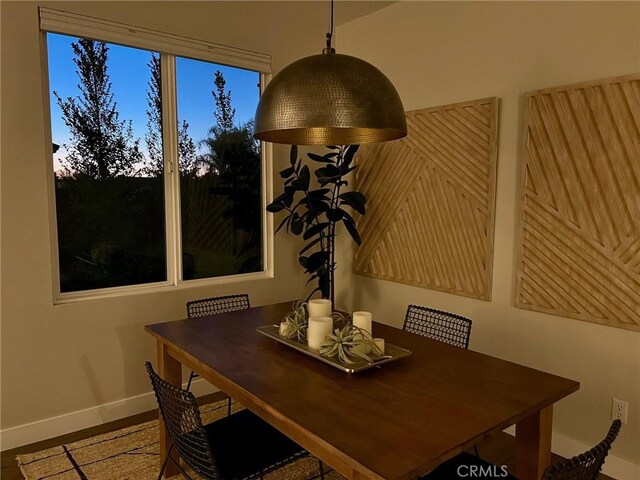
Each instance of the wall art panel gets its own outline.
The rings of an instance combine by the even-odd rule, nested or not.
[[[358,228],[363,240],[362,245],[355,250],[354,270],[356,274],[487,300],[491,298],[497,146],[498,97],[483,99],[407,112],[408,137],[397,141],[363,146],[358,156],[357,184],[359,189],[368,197],[367,214],[358,218]]]
[[[525,93],[522,145],[521,214],[515,300],[517,307],[640,331],[640,75],[637,74]]]

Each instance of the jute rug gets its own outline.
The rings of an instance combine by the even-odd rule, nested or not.
[[[158,422],[154,420],[149,422],[30,454],[19,455],[16,459],[23,475],[26,480],[149,480],[155,480],[159,472]],[[264,480],[286,480],[319,479],[318,461],[308,456],[266,475]],[[227,415],[227,400],[201,406],[201,416],[205,424]],[[325,479],[330,480],[338,480],[343,478],[325,466]],[[243,408],[234,403],[234,411]],[[178,480],[183,477],[179,474],[171,480]],[[199,477],[189,472],[194,479]]]

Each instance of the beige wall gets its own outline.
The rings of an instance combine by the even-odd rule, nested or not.
[[[407,303],[414,302],[458,312],[475,319],[471,348],[579,380],[582,389],[556,406],[555,429],[586,444],[595,443],[606,429],[612,395],[630,402],[629,420],[613,453],[639,462],[640,334],[512,308],[520,99],[524,91],[640,70],[640,7],[638,3],[531,4],[527,3],[409,3],[397,4],[337,29],[337,51],[360,56],[380,67],[396,85],[408,110],[495,95],[501,96],[500,134],[493,300],[485,302],[349,275],[349,244],[340,244],[339,282],[341,303],[374,310],[377,319],[400,326]],[[160,293],[144,294],[52,306],[46,170],[51,166],[45,155],[44,118],[36,2],[2,2],[1,247],[1,373],[2,377],[1,420],[4,429],[138,395],[149,391],[141,363],[155,355],[153,341],[142,331],[145,323],[182,318],[186,300],[246,290],[255,306],[302,295],[301,275],[292,252],[298,245],[281,235],[276,242],[275,279]],[[272,54],[275,71],[299,57],[320,51],[327,25],[316,16],[326,14],[324,4],[272,2],[169,2],[157,3],[55,2],[54,7]],[[345,21],[380,5],[341,5]],[[286,148],[275,149],[275,171],[287,160]]]
[[[41,57],[37,2],[2,2],[2,133],[1,167],[2,261],[1,428],[5,429],[139,395],[151,390],[142,364],[145,360],[155,358],[155,344],[143,330],[144,324],[185,317],[185,301],[201,297],[247,291],[254,306],[301,297],[303,291],[302,273],[293,254],[297,245],[283,234],[276,243],[275,278],[213,287],[204,287],[108,298],[54,306],[52,302],[52,282],[46,173],[52,163],[45,153],[44,117],[49,114],[43,110]],[[271,2],[52,2],[51,7],[271,54],[274,72],[297,58],[320,51],[324,44],[327,3]],[[367,2],[346,4],[337,20],[344,21],[385,5]],[[287,148],[275,148],[275,170],[279,171],[289,158]]]
[[[416,303],[459,313],[475,320],[470,348],[580,381],[581,390],[556,405],[554,431],[586,444],[594,444],[602,438],[608,427],[612,397],[627,400],[630,406],[629,420],[614,448],[614,454],[640,464],[640,333],[516,309],[513,297],[515,272],[516,208],[518,202],[520,113],[523,92],[531,90],[640,71],[640,3],[595,2],[589,3],[524,2],[484,3],[401,2],[342,26],[337,31],[337,52],[359,56],[375,65],[388,75],[399,91],[406,110],[410,110],[493,96],[500,96],[498,176],[493,293],[492,302],[486,302],[353,275],[350,282],[354,308],[372,310],[377,320],[400,327],[408,303]]]

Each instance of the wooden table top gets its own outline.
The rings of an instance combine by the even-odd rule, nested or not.
[[[415,478],[463,450],[567,396],[579,388],[578,382],[478,353],[451,346],[375,322],[372,333],[390,343],[412,350],[413,355],[389,364],[355,374],[347,374],[255,332],[257,326],[277,323],[291,308],[291,302],[246,310],[206,317],[149,325],[145,329],[168,347],[169,354],[242,403],[313,453],[331,458],[333,467],[344,472],[354,468],[370,478],[396,479]]]

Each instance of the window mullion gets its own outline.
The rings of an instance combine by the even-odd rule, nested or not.
[[[167,265],[167,279],[170,284],[177,285],[181,277],[181,257],[180,212],[178,143],[177,136],[177,113],[175,56],[162,53],[161,58],[162,86],[162,130],[164,169],[165,195],[165,213]]]

